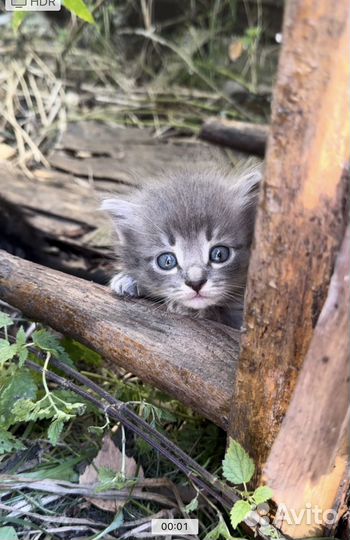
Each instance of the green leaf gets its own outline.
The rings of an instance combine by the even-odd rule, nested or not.
[[[104,466],[103,466],[98,469],[98,473],[99,479],[101,483],[110,482],[111,482],[115,479],[116,475],[116,471],[115,471],[108,467]]]
[[[133,480],[127,479],[119,472],[114,471],[107,467],[102,466],[98,471],[99,478],[101,485],[96,491],[104,491],[110,489],[121,489],[129,484],[133,485],[134,481]]]
[[[207,534],[204,539],[205,540],[219,540],[221,537],[225,540],[244,540],[242,537],[238,538],[232,537],[228,528],[220,512],[219,515],[219,521],[215,528],[207,533]]]
[[[187,504],[185,508],[187,513],[190,513],[197,510],[198,508],[198,496],[196,496]]]
[[[10,526],[0,527],[0,540],[18,540],[18,537],[16,531],[13,527]]]
[[[31,414],[34,408],[35,408],[35,404],[32,400],[28,399],[22,399],[15,402],[12,409],[12,419],[11,423],[18,422],[27,421],[31,420]]]
[[[19,360],[19,367],[23,367],[24,364],[28,357],[28,349],[24,347],[17,351],[17,352]]]
[[[30,15],[30,12],[18,11],[14,11],[12,15],[12,28],[15,34],[17,32],[19,28],[22,24],[25,19]]]
[[[0,365],[4,364],[6,361],[12,359],[17,353],[17,348],[16,344],[10,344],[7,340],[3,339],[0,339]]]
[[[0,419],[2,424],[10,425],[16,421],[23,421],[27,420],[23,415],[24,410],[22,408],[22,418],[19,420],[15,413],[15,405],[22,401],[27,402],[36,398],[37,390],[37,386],[30,372],[25,369],[17,369],[13,375],[10,382],[0,394],[0,407],[1,415]],[[29,415],[30,409],[28,405],[25,409]]]
[[[25,448],[23,444],[19,441],[9,432],[3,429],[0,429],[0,455],[8,453],[13,451],[14,450],[20,450]],[[1,535],[0,538],[1,540]]]
[[[267,486],[259,486],[254,492],[252,496],[252,497],[257,506],[258,505],[265,502],[269,500],[273,497],[273,493],[272,489]]]
[[[96,488],[96,492],[101,492],[112,489],[116,489],[119,490],[131,486],[135,484],[135,479],[126,479],[121,472],[117,472],[107,467],[99,467],[98,473],[100,482],[100,485]]]
[[[253,461],[240,444],[232,439],[230,439],[230,443],[223,462],[223,474],[226,479],[234,484],[241,484],[249,482],[254,474],[255,466]]]
[[[248,516],[252,509],[252,508],[249,502],[242,500],[238,500],[234,505],[231,510],[230,515],[231,523],[233,528],[235,529],[239,523],[241,523]]]
[[[65,362],[70,363],[70,360],[66,352],[62,346],[58,338],[50,332],[44,329],[42,329],[33,333],[32,337],[34,345],[40,349],[50,352],[58,359]]]
[[[73,469],[87,457],[80,456],[66,459],[68,460],[59,463],[58,465],[54,463],[52,464],[49,463],[43,464],[31,472],[22,473],[23,477],[34,480],[45,480],[49,478],[51,480],[65,480],[71,482],[76,482],[78,479],[78,473]]]
[[[26,344],[26,335],[23,326],[21,326],[18,331],[16,337],[16,343],[18,347],[21,347]]]
[[[51,396],[53,397],[56,404],[58,408],[62,409],[68,413],[72,413],[75,415],[82,415],[85,411],[87,407],[88,402],[84,402],[76,401],[80,398],[73,392],[68,390],[64,390],[58,389],[60,390],[55,390],[51,392]]]
[[[56,446],[57,444],[61,434],[64,426],[64,422],[59,419],[55,419],[50,425],[48,429],[48,437],[50,441],[53,446]]]
[[[124,523],[124,519],[123,512],[119,511],[110,525],[92,537],[91,536],[91,540],[102,540],[108,533],[113,531],[121,527]]]
[[[64,0],[64,6],[70,11],[76,15],[83,20],[91,24],[95,24],[95,21],[93,16],[89,9],[83,1],[84,0]]]
[[[3,312],[0,312],[0,328],[6,327],[14,324],[13,320],[9,317],[9,315]]]
[[[62,348],[59,342],[58,338],[48,331],[44,329],[40,329],[42,330],[35,331],[32,335],[33,342],[35,346],[43,350],[52,352],[53,353],[57,351]]]
[[[26,335],[23,326],[21,326],[17,333],[16,338],[17,353],[19,360],[19,367],[22,367],[28,356],[28,350],[25,346],[26,342]]]
[[[95,368],[103,365],[103,361],[101,355],[93,350],[78,342],[70,338],[64,338],[61,342],[65,350],[68,354],[74,366],[73,362],[74,363],[78,363],[83,361],[85,364]]]

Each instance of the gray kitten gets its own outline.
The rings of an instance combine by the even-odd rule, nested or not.
[[[148,183],[128,200],[112,198],[103,201],[102,208],[111,214],[121,245],[121,259],[123,271],[115,275],[111,281],[111,289],[120,296],[144,297],[163,302],[171,312],[217,320],[236,327],[241,325],[244,296],[259,183],[262,175],[260,166],[256,165],[233,171],[226,171],[218,167],[208,169],[197,165],[168,173],[166,178]]]

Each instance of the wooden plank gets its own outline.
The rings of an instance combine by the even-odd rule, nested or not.
[[[300,374],[292,400],[268,459],[264,476],[269,486],[273,488],[275,502],[286,505],[288,516],[284,516],[282,530],[293,538],[313,536],[322,536],[329,524],[326,520],[332,518],[325,511],[334,509],[334,518],[337,514],[335,506],[339,487],[347,470],[349,445],[349,425],[350,413],[348,384],[349,380],[349,313],[350,303],[349,280],[350,256],[349,252],[350,232],[349,228],[343,244],[331,282],[327,298],[315,329],[313,338]],[[292,516],[291,510],[303,517],[300,524],[288,522]],[[317,513],[311,511],[318,508],[322,511]]]
[[[58,170],[67,172],[76,176],[92,178],[98,181],[101,179],[114,181],[116,186],[118,182],[132,185],[141,184],[156,175],[172,168],[182,167],[186,162],[211,163],[215,161],[228,161],[225,153],[219,149],[197,140],[185,141],[173,138],[164,139],[153,137],[149,130],[140,130],[136,128],[122,128],[118,126],[109,126],[96,122],[84,122],[69,125],[58,146],[49,157],[50,165]]]
[[[283,34],[283,46],[273,104],[271,135],[268,144],[265,174],[257,216],[246,298],[245,331],[242,337],[242,352],[233,395],[230,434],[241,442],[254,458],[260,471],[274,442],[294,389],[298,374],[311,341],[313,330],[325,299],[336,255],[344,230],[344,185],[342,171],[348,157],[349,127],[347,122],[349,67],[348,49],[349,35],[349,0],[340,0],[334,3],[317,0],[291,0],[287,3]]]
[[[18,308],[29,318],[43,322],[55,329],[84,343],[102,354],[111,365],[116,364],[135,374],[145,381],[165,391],[225,429],[227,425],[231,393],[234,380],[239,346],[239,332],[222,324],[171,315],[160,307],[154,308],[149,302],[140,300],[129,301],[118,299],[105,287],[60,273],[0,251],[0,298]]]
[[[53,171],[46,181],[30,180],[4,161],[0,165],[0,194],[12,203],[46,215],[56,217],[69,224],[84,226],[89,231],[107,222],[105,216],[98,211],[99,203],[98,196],[93,186],[87,182],[76,182],[74,177]]]
[[[141,129],[132,128],[92,121],[82,121],[75,123],[70,123],[67,128],[57,146],[60,149],[66,149],[77,152],[88,152],[95,156],[98,155],[114,157],[119,157],[124,145],[151,144],[155,144],[155,140],[152,136],[152,130],[147,128]]]

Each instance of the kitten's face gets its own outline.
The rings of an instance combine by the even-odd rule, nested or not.
[[[195,174],[185,173],[174,175],[168,182],[147,188],[136,195],[132,201],[106,200],[104,206],[114,218],[121,242],[121,253],[124,270],[137,282],[148,297],[164,300],[170,307],[179,306],[196,310],[202,310],[214,306],[229,306],[242,304],[253,229],[256,193],[255,187],[260,178],[260,172],[254,171],[239,179],[222,177],[210,171]]]
[[[147,277],[143,282],[152,296],[165,299],[167,303],[179,305],[196,310],[201,310],[213,306],[240,303],[243,295],[249,250],[241,244],[237,244],[235,239],[226,234],[220,234],[219,229],[209,235],[207,230],[203,227],[196,235],[185,238],[175,232],[170,238],[165,234],[160,234],[157,243],[149,247],[152,254],[144,266],[144,271]]]

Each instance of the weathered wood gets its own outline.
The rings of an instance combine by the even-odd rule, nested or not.
[[[27,317],[46,323],[53,328],[86,344],[103,355],[111,365],[117,364],[138,376],[143,380],[165,391],[225,429],[227,425],[231,393],[235,375],[239,344],[239,332],[221,324],[170,315],[160,307],[153,307],[149,302],[140,300],[129,301],[116,298],[107,288],[57,272],[0,251],[0,298],[20,309]]]
[[[100,281],[106,283],[114,265],[110,251],[112,235],[109,221],[98,208],[100,195],[87,180],[78,182],[74,177],[54,171],[34,171],[41,175],[31,181],[16,169],[5,163],[0,163],[0,224],[2,241],[9,243],[6,249],[17,255],[21,253],[16,251],[18,246],[23,246],[23,256],[41,264],[79,276]]]
[[[158,138],[152,136],[149,129],[124,128],[119,126],[109,126],[95,122],[82,122],[78,124],[71,124],[63,135],[58,147],[52,153],[49,157],[50,165],[56,169],[70,173],[76,176],[85,177],[96,180],[97,185],[101,179],[113,182],[110,189],[118,188],[118,182],[130,185],[141,184],[163,171],[181,166],[185,163],[221,161],[228,159],[221,150],[195,139],[187,140],[172,138]]]
[[[329,2],[316,0],[289,0],[286,9],[283,36],[284,41],[273,105],[271,133],[268,144],[265,174],[257,216],[254,241],[247,287],[245,323],[246,330],[242,337],[242,351],[234,389],[230,433],[254,456],[259,472],[268,455],[279,429],[312,337],[312,332],[325,299],[336,253],[344,233],[343,191],[342,171],[348,156],[349,126],[347,120],[349,68],[348,50],[349,32],[349,0],[340,0],[330,6]]]
[[[349,313],[350,303],[349,280],[350,256],[349,252],[350,236],[350,229],[348,229],[332,278],[327,298],[316,326],[311,344],[301,371],[293,397],[268,459],[265,471],[265,480],[273,490],[276,503],[283,503],[289,510],[293,509],[298,514],[304,510],[303,518],[300,524],[294,523],[289,524],[285,515],[282,530],[293,537],[322,536],[329,517],[324,512],[329,509],[338,510],[334,506],[340,485],[347,468],[350,409],[348,384],[349,380]],[[308,504],[310,509],[320,509],[322,513],[307,512]]]
[[[83,227],[85,232],[90,231],[102,225],[107,223],[106,217],[98,211],[99,203],[98,195],[93,185],[86,181],[77,182],[73,176],[60,173],[56,171],[47,171],[45,178],[30,180],[6,162],[1,162],[0,167],[0,194],[12,203],[28,209],[38,214],[52,217],[61,221],[61,231],[56,222],[50,229],[53,234],[56,229],[56,236],[64,235],[66,231],[72,238],[77,227]]]
[[[200,137],[205,140],[246,152],[263,156],[265,152],[269,128],[267,125],[254,124],[217,118],[211,118],[203,124],[200,134]]]

